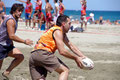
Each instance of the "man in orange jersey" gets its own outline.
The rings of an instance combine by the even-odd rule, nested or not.
[[[87,8],[86,3],[87,3],[86,0],[80,0],[80,2],[82,6],[81,13],[81,18],[80,16],[81,22],[81,32],[85,31],[84,30],[83,27],[83,23],[85,23],[85,30],[87,30],[87,25],[86,12],[86,6]]]
[[[54,54],[56,50],[57,49],[60,55],[64,56],[65,57],[70,59],[75,60],[76,64],[77,62],[78,67],[83,68],[83,66],[81,62],[82,58],[86,58],[85,57],[81,51],[71,42],[69,40],[66,34],[68,32],[71,25],[70,19],[69,17],[65,15],[60,15],[62,16],[59,16],[56,22],[56,25],[55,25],[48,30],[44,33],[43,34],[37,42],[37,43],[34,48],[35,49],[31,52],[31,56],[29,60],[29,64],[30,72],[32,79],[33,80],[45,80],[46,76],[47,76],[47,72],[53,72],[54,70],[59,73],[59,80],[67,80],[68,78],[69,69],[59,58],[54,55]],[[66,44],[66,46],[75,54],[73,54],[66,49],[65,50],[64,44]]]

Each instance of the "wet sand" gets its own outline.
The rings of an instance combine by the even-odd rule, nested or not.
[[[83,53],[94,61],[95,65],[94,69],[92,70],[83,70],[77,67],[76,63],[72,60],[69,59],[62,56],[56,51],[55,55],[62,59],[62,61],[68,65],[70,69],[69,78],[68,80],[120,80],[120,26],[110,25],[88,25],[88,27],[87,31],[83,32],[84,33],[70,32],[67,34],[69,38]],[[31,80],[28,64],[30,54],[30,50],[31,52],[33,46],[27,46],[23,44],[15,42],[15,46],[24,54],[25,58],[23,62],[11,72],[10,76],[10,80]],[[29,38],[33,40],[35,44],[43,32],[43,31],[32,30],[30,29],[25,29],[24,23],[19,23],[19,27],[17,32],[16,35],[20,36],[20,37],[25,39]],[[3,63],[2,69],[0,72],[0,80],[3,80],[3,78],[1,75],[1,74],[8,66],[13,58],[6,58]],[[58,80],[58,73],[54,72],[52,74],[48,73],[47,80]]]

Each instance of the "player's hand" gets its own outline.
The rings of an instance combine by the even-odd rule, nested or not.
[[[81,70],[83,68],[82,61],[83,57],[77,57],[75,60],[79,68],[80,66]]]
[[[25,44],[30,46],[33,45],[33,41],[29,39],[26,39],[25,42]]]

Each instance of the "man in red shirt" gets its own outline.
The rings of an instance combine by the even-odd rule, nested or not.
[[[33,7],[31,1],[30,3],[31,0],[24,1],[20,0],[16,0],[26,4],[25,12],[25,16],[26,22],[25,20],[26,25],[26,29],[27,27],[28,29],[27,24],[29,21],[29,27],[31,27],[31,16],[33,11]]]
[[[86,6],[87,8],[86,3],[87,3],[86,0],[80,0],[80,2],[82,6],[81,13],[81,18],[80,16],[81,22],[81,32],[83,32],[84,31],[83,27],[83,23],[85,23],[85,30],[87,29],[87,25],[86,12]]]

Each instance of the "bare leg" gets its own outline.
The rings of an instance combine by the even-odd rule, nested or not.
[[[2,66],[3,60],[0,60],[0,71]]]
[[[31,19],[29,19],[29,27],[31,27]]]
[[[28,20],[25,21],[26,26],[27,28],[27,24]]]
[[[60,80],[68,80],[68,77],[69,69],[64,66],[61,64],[60,67],[55,70],[57,72],[60,74],[59,79]]]
[[[87,30],[87,22],[85,22],[85,30]]]
[[[11,62],[11,63],[9,67],[8,67],[4,73],[4,75],[8,76],[12,70],[22,62],[24,58],[23,54],[16,48],[15,48],[7,55],[10,57],[16,58]]]

